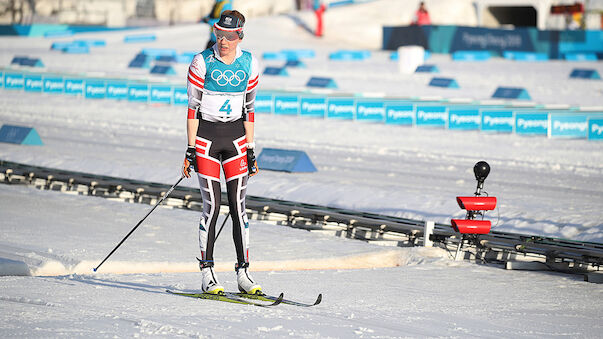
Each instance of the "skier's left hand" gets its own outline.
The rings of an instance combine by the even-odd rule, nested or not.
[[[249,176],[253,176],[256,175],[259,171],[255,155],[254,154],[254,149],[249,148],[248,150],[247,148],[247,160],[248,170]]]
[[[195,171],[197,171],[196,164],[196,151],[195,147],[188,146],[185,156],[182,172],[182,175],[187,178],[188,178],[192,175],[190,175],[191,169]]]

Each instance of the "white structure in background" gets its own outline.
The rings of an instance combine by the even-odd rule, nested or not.
[[[400,73],[406,74],[410,74],[414,73],[417,67],[423,64],[425,53],[423,46],[402,46],[398,48],[398,64]]]

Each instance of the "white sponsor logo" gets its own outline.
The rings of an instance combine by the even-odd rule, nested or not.
[[[115,96],[122,95],[127,95],[128,91],[127,87],[123,87],[109,86],[107,90],[107,92],[111,95],[117,95]]]
[[[24,80],[23,78],[11,77],[6,77],[6,85],[9,86],[23,86],[24,84]]]
[[[63,88],[63,83],[60,81],[56,81],[46,80],[44,84],[45,89],[50,90],[62,90]]]
[[[553,124],[553,129],[556,130],[562,131],[571,130],[578,130],[582,132],[587,130],[587,122],[565,122],[555,121]]]
[[[144,89],[142,89],[130,88],[129,92],[129,96],[135,97],[136,98],[148,96],[148,90]]]
[[[414,115],[413,111],[397,110],[392,109],[388,109],[387,112],[387,116],[390,118],[395,119],[399,119],[408,118],[412,119]]]
[[[288,109],[293,109],[297,110],[298,106],[298,102],[296,101],[288,101],[276,100],[276,108],[281,109],[287,110]]]
[[[269,155],[266,155],[262,156],[262,162],[269,162],[283,164],[291,163],[295,158],[294,156],[289,156]]]
[[[447,116],[447,112],[432,112],[418,111],[418,119],[425,121],[432,120],[446,120]]]
[[[497,36],[490,33],[484,34],[471,34],[467,32],[463,32],[462,39],[465,44],[478,46],[482,49],[486,49],[489,47],[497,47],[501,49],[508,49],[511,47],[521,47],[522,43],[522,37],[519,35],[506,34],[503,36]]]
[[[545,128],[545,130],[548,126],[548,121],[546,120],[526,120],[522,118],[517,119],[517,127],[520,128],[526,129],[531,128]]]
[[[354,113],[354,106],[352,105],[343,105],[329,104],[328,109],[329,112],[337,114],[346,113]]]
[[[171,94],[169,90],[162,90],[152,89],[151,91],[151,95],[153,98],[160,99],[165,99],[170,98],[170,94]]]
[[[187,101],[188,99],[188,97],[186,93],[176,91],[174,94],[175,101]]]
[[[603,126],[601,126],[597,124],[593,123],[591,127],[591,131],[593,134],[602,135],[603,133]]]
[[[79,91],[81,92],[83,88],[83,82],[68,82],[70,81],[66,82],[66,87],[68,91]]]
[[[504,125],[513,126],[514,122],[514,121],[513,117],[497,117],[485,116],[484,119],[484,124],[491,126],[502,125]]]
[[[384,115],[384,111],[386,110],[382,107],[375,107],[359,106],[358,109],[358,114],[369,115]]]
[[[450,121],[451,123],[460,124],[466,124],[470,123],[477,124],[479,125],[480,121],[480,116],[478,115],[465,115],[451,114],[450,117]]]
[[[42,80],[38,80],[28,79],[25,82],[25,86],[29,88],[41,88],[42,86]]]
[[[102,86],[86,86],[86,93],[92,95],[97,95],[104,94],[105,92],[105,88]]]
[[[307,111],[324,111],[326,107],[326,103],[315,103],[303,102],[302,105],[302,110]]]
[[[272,103],[272,101],[270,100],[257,100],[256,98],[255,105],[257,107],[270,107]]]

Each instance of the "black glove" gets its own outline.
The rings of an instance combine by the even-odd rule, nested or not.
[[[197,169],[196,164],[197,166],[196,157],[196,151],[195,147],[188,146],[185,156],[182,173],[186,178],[190,177],[190,173],[191,169],[197,172]]]
[[[254,149],[249,149],[248,147],[247,152],[247,161],[249,176],[252,176],[258,173],[259,171],[255,155],[254,154]]]

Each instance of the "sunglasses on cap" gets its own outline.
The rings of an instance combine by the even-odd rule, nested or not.
[[[220,40],[224,38],[230,41],[234,41],[240,38],[241,38],[242,32],[239,28],[239,30],[223,30],[216,27],[214,27],[213,31],[216,36],[216,40]]]

